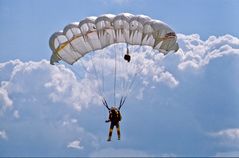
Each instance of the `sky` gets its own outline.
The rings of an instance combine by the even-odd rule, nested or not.
[[[146,1],[140,0],[91,0],[85,1],[71,0],[67,1],[53,0],[49,1],[45,0],[0,0],[0,19],[1,23],[0,38],[0,156],[94,156],[134,156],[138,157],[163,156],[239,156],[239,98],[238,82],[239,72],[239,22],[237,18],[239,14],[239,0],[188,0],[184,1],[170,0],[150,0]],[[180,48],[177,53],[164,56],[152,52],[149,57],[145,53],[149,53],[151,49],[136,49],[132,48],[132,52],[142,51],[142,57],[135,56],[136,60],[143,58],[141,65],[148,64],[138,78],[133,91],[122,109],[122,118],[121,127],[122,139],[118,141],[114,130],[112,142],[106,142],[108,131],[108,125],[104,122],[109,112],[97,101],[97,92],[90,86],[96,83],[88,78],[79,78],[74,70],[64,65],[53,66],[49,64],[51,53],[48,42],[51,35],[55,32],[61,30],[68,24],[75,21],[79,21],[89,16],[97,16],[108,13],[117,14],[125,12],[136,14],[143,14],[165,22],[177,33],[178,41]],[[111,48],[104,50],[110,52]]]

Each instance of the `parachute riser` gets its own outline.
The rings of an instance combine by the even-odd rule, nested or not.
[[[102,100],[103,105],[109,110],[110,110],[110,109],[104,97]]]

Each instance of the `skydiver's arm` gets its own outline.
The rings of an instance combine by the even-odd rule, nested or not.
[[[104,121],[107,123],[111,121],[112,115],[113,114],[109,113],[109,117],[108,120]]]

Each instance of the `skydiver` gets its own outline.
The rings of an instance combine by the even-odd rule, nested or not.
[[[119,109],[115,107],[111,107],[109,111],[109,119],[105,121],[106,123],[111,122],[109,130],[109,135],[107,141],[111,141],[112,134],[114,126],[116,126],[117,130],[118,140],[120,140],[120,127],[119,122],[121,121],[122,117]]]
[[[105,121],[106,123],[111,122],[109,130],[109,135],[107,141],[111,141],[112,134],[114,126],[116,126],[117,130],[118,140],[120,140],[120,127],[119,122],[121,121],[122,117],[120,111],[121,108],[125,102],[126,98],[126,95],[125,97],[121,97],[120,103],[118,108],[114,107],[114,106],[110,108],[109,107],[107,102],[104,97],[102,100],[103,105],[109,110],[109,116],[108,120]]]

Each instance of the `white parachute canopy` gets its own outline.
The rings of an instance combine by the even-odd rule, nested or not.
[[[127,13],[123,13],[118,15],[107,14],[96,17],[88,17],[81,21],[77,23],[77,22],[67,25],[62,31],[57,32],[52,35],[49,41],[50,48],[53,52],[51,59],[51,64],[62,60],[69,64],[72,64],[89,52],[105,48],[106,47],[115,43],[126,43],[132,45],[145,45],[150,46],[154,49],[158,50],[166,55],[170,51],[176,51],[180,48],[177,43],[177,38],[175,32],[166,24],[158,20],[151,19],[150,17],[143,15],[134,15]]]

